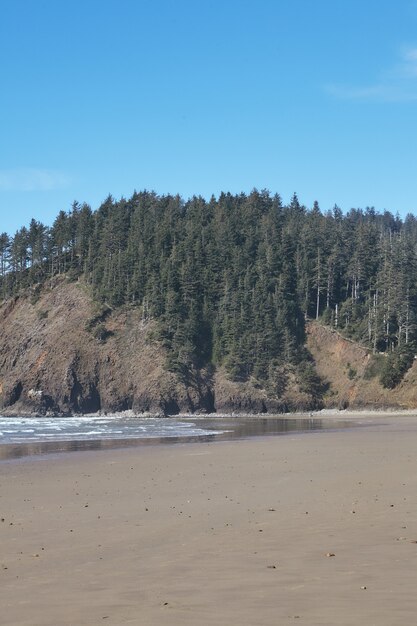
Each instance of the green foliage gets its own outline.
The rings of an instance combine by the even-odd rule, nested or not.
[[[41,285],[36,285],[36,287],[32,289],[30,297],[30,302],[33,306],[34,305],[39,301],[41,294]]]
[[[106,340],[112,333],[106,328],[105,324],[101,323],[99,323],[92,331],[93,336],[97,341],[102,342],[106,341]]]
[[[268,379],[267,390],[273,395],[279,398],[283,395],[287,387],[289,379],[289,376],[285,366],[280,366],[271,361],[269,366]]]
[[[92,316],[88,319],[85,325],[85,329],[88,331],[93,331],[98,324],[103,323],[110,314],[112,309],[106,304],[97,303],[94,311]]]
[[[326,391],[327,387],[317,373],[312,363],[305,361],[298,366],[299,381],[300,391],[310,394],[315,398],[320,398]]]
[[[40,310],[37,312],[37,316],[39,320],[43,320],[48,318],[48,314],[49,314],[47,310]]]
[[[354,380],[357,374],[357,370],[351,366],[351,365],[348,361],[347,366],[347,375],[349,379],[350,380]]]
[[[76,266],[72,266],[66,273],[66,277],[69,282],[73,282],[77,281],[82,274],[81,268]]]
[[[385,359],[384,355],[375,354],[371,356],[367,365],[364,372],[364,380],[370,380],[374,378],[380,378],[385,367]]]
[[[403,221],[386,211],[381,215],[372,208],[350,210],[345,216],[338,207],[323,214],[317,203],[308,211],[294,195],[288,205],[283,205],[279,196],[254,189],[249,195],[224,193],[207,201],[198,196],[185,201],[178,196],[159,196],[146,190],[116,202],[110,195],[95,212],[86,204],[73,203],[69,211],[59,211],[51,229],[34,220],[11,236],[0,233],[0,297],[12,297],[24,290],[33,289],[32,299],[35,304],[39,293],[37,286],[60,274],[88,285],[98,305],[85,327],[101,341],[106,339],[105,322],[113,307],[139,306],[143,321],[154,319],[154,336],[167,350],[167,368],[184,375],[203,366],[224,366],[230,377],[238,381],[253,380],[279,397],[286,388],[288,371],[298,369],[303,389],[317,395],[324,391],[304,348],[306,318],[313,317],[377,352],[389,354],[382,364],[375,358],[369,365],[364,376],[380,376],[386,387],[395,386],[404,374],[417,347],[417,219],[410,215]],[[350,366],[346,373],[352,381],[357,374]]]
[[[322,323],[330,325],[331,323],[332,325],[332,321],[334,313],[332,309],[331,310],[330,307],[324,310],[320,318]]]
[[[413,352],[409,349],[405,348],[395,353],[389,354],[385,359],[384,365],[381,372],[380,381],[383,387],[390,389],[392,389],[400,383],[406,373],[413,363],[414,357]]]

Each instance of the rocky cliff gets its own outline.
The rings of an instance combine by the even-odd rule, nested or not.
[[[139,308],[135,307],[113,310],[96,306],[82,282],[69,282],[63,277],[57,277],[49,282],[0,305],[0,409],[3,414],[59,414],[131,411],[135,413],[171,414],[200,412],[239,413],[260,413],[312,408],[318,406],[316,399],[301,391],[294,376],[289,371],[287,388],[279,398],[273,397],[253,382],[237,383],[229,381],[222,371],[203,370],[190,372],[185,378],[165,369],[166,355],[160,343],[154,339],[154,322],[142,320]]]
[[[142,320],[140,309],[135,307],[112,310],[94,303],[82,282],[69,282],[63,277],[57,277],[46,285],[37,287],[0,305],[0,411],[4,414],[60,414],[132,411],[137,414],[220,413],[271,413],[328,407],[343,408],[386,407],[417,408],[417,361],[395,390],[384,389],[373,372],[373,358],[369,351],[326,327],[314,322],[307,324],[308,337],[307,346],[314,359],[314,367],[328,388],[323,397],[315,398],[303,391],[294,372],[286,371],[286,388],[278,395],[272,395],[253,381],[239,383],[230,381],[222,370],[208,370],[190,371],[184,378],[166,370],[166,355],[162,346],[154,337],[154,322]]]
[[[384,389],[379,380],[379,373],[386,355],[373,355],[371,351],[356,343],[345,338],[337,332],[316,322],[308,322],[307,327],[307,346],[314,359],[317,372],[323,380],[327,382],[328,388],[323,398],[324,406],[328,408],[379,408],[412,409],[417,407],[417,363],[416,359],[396,389]]]

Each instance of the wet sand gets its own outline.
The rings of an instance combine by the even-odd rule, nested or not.
[[[1,625],[75,626],[96,624],[181,625],[279,625],[284,624],[393,626],[417,623],[417,416],[376,416],[372,425],[356,429],[217,442],[192,443],[43,456],[0,463],[0,599]]]

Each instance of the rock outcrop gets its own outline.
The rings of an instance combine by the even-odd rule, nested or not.
[[[308,322],[307,327],[307,346],[314,359],[316,371],[324,381],[328,382],[328,390],[323,399],[324,406],[328,408],[350,409],[376,408],[412,409],[417,407],[417,361],[415,361],[398,386],[393,389],[386,389],[381,385],[375,361],[379,359],[379,365],[387,357],[383,354],[374,356],[371,351],[355,342],[345,338],[337,332],[316,322]]]
[[[49,284],[0,304],[0,411],[4,414],[35,414],[112,413],[130,410],[136,414],[172,414],[185,413],[256,414],[306,410],[328,407],[384,407],[417,408],[417,361],[396,389],[391,391],[382,388],[377,378],[369,376],[370,353],[364,348],[315,322],[308,323],[308,348],[314,359],[317,372],[329,386],[324,398],[315,398],[301,390],[297,377],[289,372],[286,388],[279,396],[271,394],[254,381],[231,382],[221,369],[193,371],[182,377],[166,370],[166,352],[155,338],[155,322],[142,320],[139,307],[125,307],[113,311],[107,307],[97,308],[83,282],[69,282],[63,277],[56,277]]]
[[[279,412],[313,407],[315,401],[310,395],[299,392],[296,384],[290,386],[280,399],[271,398],[265,390],[253,383],[233,383],[220,371],[203,370],[191,372],[184,378],[165,369],[166,355],[160,343],[153,338],[154,322],[142,320],[139,307],[125,307],[113,311],[107,307],[100,308],[91,300],[88,290],[82,282],[69,282],[63,277],[56,277],[47,285],[3,303],[0,307],[0,409],[3,414],[60,414],[132,411],[137,414],[148,413],[156,414],[201,413],[254,413]]]

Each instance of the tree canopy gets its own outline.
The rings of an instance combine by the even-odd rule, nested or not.
[[[283,204],[279,195],[254,189],[249,195],[224,193],[208,200],[196,196],[185,202],[181,197],[144,191],[118,201],[109,196],[95,212],[86,204],[74,203],[68,212],[60,211],[50,228],[35,220],[12,235],[0,234],[0,290],[3,298],[8,298],[57,274],[66,274],[68,278],[84,280],[91,288],[94,298],[113,307],[141,306],[143,319],[155,319],[158,325],[158,337],[169,353],[167,367],[180,373],[191,367],[224,366],[231,378],[242,381],[252,377],[264,385],[275,387],[281,385],[280,368],[285,363],[304,368],[309,359],[305,347],[305,319],[310,317],[319,319],[373,350],[390,354],[390,362],[399,364],[395,372],[405,368],[417,348],[417,219],[411,214],[402,220],[388,212],[378,213],[373,208],[353,209],[344,215],[338,207],[323,213],[316,202],[310,210],[302,205],[295,194],[288,205]],[[394,380],[387,375],[386,386],[397,384]]]

